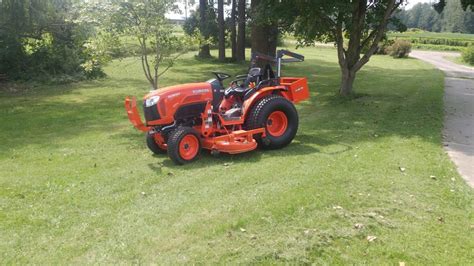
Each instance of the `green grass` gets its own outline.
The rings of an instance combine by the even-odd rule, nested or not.
[[[471,67],[474,65],[471,65],[463,60],[461,56],[445,56],[444,58],[448,60],[457,64],[463,65]]]
[[[149,90],[137,59],[130,58],[115,62],[106,68],[108,79],[50,87],[37,87],[27,90],[2,90],[0,97],[0,263],[7,264],[161,263],[259,263],[308,262],[335,264],[397,264],[401,261],[411,264],[470,264],[473,260],[473,191],[460,178],[441,146],[443,74],[416,59],[392,59],[386,56],[374,56],[359,74],[355,85],[360,97],[349,101],[334,96],[339,82],[339,70],[334,49],[307,48],[300,50],[306,57],[306,62],[284,67],[283,73],[290,76],[307,76],[312,93],[310,100],[298,106],[301,126],[294,142],[282,150],[252,152],[234,156],[224,155],[214,158],[205,151],[197,162],[183,166],[174,166],[166,156],[152,156],[145,146],[143,134],[135,130],[128,121],[123,106],[123,98],[127,95],[141,96]],[[161,81],[162,86],[209,79],[211,70],[221,70],[235,74],[246,71],[246,65],[232,64],[225,65],[209,61],[197,61],[189,54],[183,57]],[[373,243],[366,240],[369,235],[378,237]],[[360,229],[353,228],[357,222],[365,225]]]

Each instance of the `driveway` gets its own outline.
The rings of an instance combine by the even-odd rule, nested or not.
[[[456,165],[459,172],[470,186],[474,188],[474,68],[457,64],[445,59],[445,57],[452,56],[459,56],[459,54],[447,52],[421,51],[411,51],[410,56],[427,62],[432,64],[445,73],[445,90],[444,101],[445,117],[443,135],[443,140],[445,148],[450,157]]]

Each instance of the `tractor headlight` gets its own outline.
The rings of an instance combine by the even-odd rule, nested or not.
[[[157,104],[160,98],[159,96],[153,96],[145,100],[145,106],[148,107],[152,106]]]

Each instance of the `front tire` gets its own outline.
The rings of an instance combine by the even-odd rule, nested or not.
[[[162,154],[166,154],[166,149],[161,148],[156,141],[153,134],[147,133],[146,138],[146,142],[147,146],[153,153],[158,155]]]
[[[292,102],[279,95],[269,95],[261,99],[254,105],[250,111],[246,121],[245,126],[248,129],[265,128],[266,135],[265,139],[258,135],[255,136],[256,141],[258,142],[259,146],[265,149],[278,149],[286,146],[293,140],[297,132],[298,126],[298,115],[295,107]]]
[[[200,153],[201,148],[200,137],[198,133],[193,128],[189,127],[179,127],[171,132],[168,138],[167,148],[168,150],[168,155],[173,162],[180,165],[194,161],[198,157]]]

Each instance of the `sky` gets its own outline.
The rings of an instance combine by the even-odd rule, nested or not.
[[[167,17],[173,19],[184,19],[184,5],[182,2],[184,1],[179,1],[178,5],[181,10],[182,10],[181,14],[171,13],[167,14]],[[405,7],[405,9],[409,9],[411,8],[418,3],[432,3],[436,1],[434,0],[407,0],[408,3],[407,4]],[[188,10],[188,17],[189,15],[189,10],[191,10],[195,8],[197,6],[195,5],[194,7],[190,7]]]
[[[409,9],[411,8],[418,3],[432,3],[436,1],[433,0],[407,0],[408,2],[408,3],[405,8],[405,9]]]
[[[181,14],[173,13],[169,13],[165,16],[172,19],[185,19],[185,11],[183,1],[176,1],[178,6],[181,11]],[[190,14],[190,10],[194,10],[195,9],[197,5],[193,5],[195,6],[190,6],[188,9],[188,17]],[[198,2],[197,0],[196,2]]]

